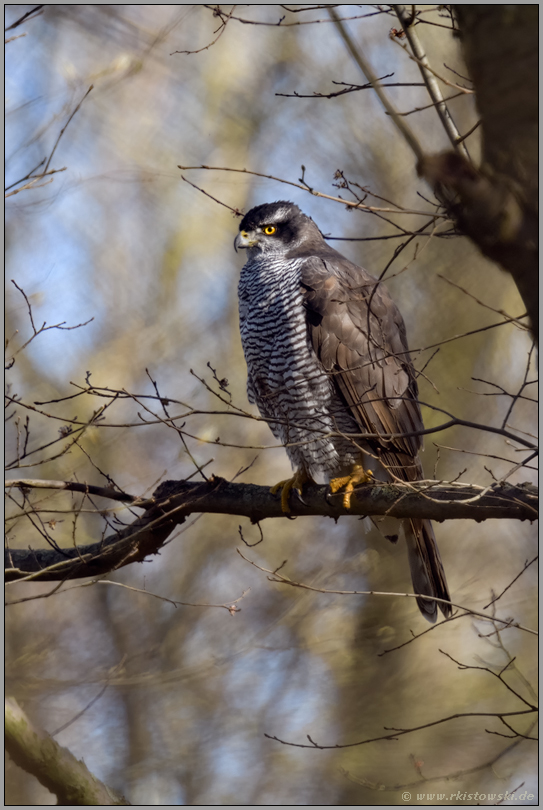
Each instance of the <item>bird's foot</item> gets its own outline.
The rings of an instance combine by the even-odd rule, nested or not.
[[[291,510],[288,502],[290,493],[293,489],[297,491],[300,499],[303,503],[302,496],[302,486],[310,480],[310,479],[306,472],[302,470],[296,472],[292,478],[280,481],[270,489],[271,494],[276,494],[281,488],[281,507],[283,512],[288,514]]]
[[[345,487],[345,491],[343,497],[343,507],[350,510],[351,499],[354,493],[354,489],[358,484],[369,483],[373,481],[373,474],[370,470],[366,470],[360,465],[355,465],[352,471],[349,475],[332,479],[329,484],[332,495]]]

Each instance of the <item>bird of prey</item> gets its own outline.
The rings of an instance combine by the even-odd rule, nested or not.
[[[326,479],[333,493],[343,489],[345,507],[349,507],[355,485],[373,480],[414,482],[424,478],[418,454],[422,442],[419,434],[423,427],[414,370],[409,353],[403,316],[381,282],[328,245],[317,225],[292,202],[280,201],[255,207],[243,217],[233,246],[247,250],[248,260],[242,270],[238,288],[241,338],[248,370],[248,401],[255,403],[274,434],[285,447],[295,474],[272,489],[282,488],[282,509],[288,513],[291,489],[301,492],[304,482]],[[407,519],[402,521],[415,593],[451,601],[431,521],[424,519]],[[420,611],[432,623],[437,617],[436,601],[417,599]],[[451,614],[451,606],[440,602],[439,607],[446,618]]]

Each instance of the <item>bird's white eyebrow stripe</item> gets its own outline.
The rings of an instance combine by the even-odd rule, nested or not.
[[[268,220],[270,222],[276,223],[284,221],[287,219],[289,213],[288,209],[284,208],[280,208],[269,217]]]

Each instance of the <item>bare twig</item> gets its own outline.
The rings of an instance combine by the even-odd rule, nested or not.
[[[232,207],[223,202],[212,195],[200,187],[190,181],[185,177],[181,174],[181,179],[193,188],[197,190],[220,205],[227,208],[236,216],[242,216],[242,212],[238,208]]]
[[[469,131],[462,136],[461,136],[457,139],[457,143],[459,144],[466,140],[469,137],[477,130],[482,123],[482,120],[480,119],[468,130]]]
[[[8,367],[13,366],[14,358],[28,346],[39,334],[52,329],[58,329],[62,331],[69,331],[80,328],[87,325],[95,319],[91,317],[88,321],[72,326],[64,326],[65,322],[48,326],[47,326],[45,321],[39,329],[36,329],[33,317],[31,305],[27,295],[22,288],[20,288],[14,280],[11,281],[16,288],[23,296],[27,305],[29,317],[33,332],[30,338],[18,349],[14,352],[8,363]]]
[[[67,167],[64,167],[60,169],[55,169],[33,176],[31,180],[18,188],[5,194],[5,200],[25,190],[32,188],[40,188],[51,183],[52,179],[43,184],[36,185],[37,182],[47,176],[66,171]],[[23,181],[22,179],[12,184],[7,188],[11,188]]]
[[[191,50],[175,51],[169,55],[182,54],[191,55],[200,53],[212,47],[221,37],[226,29],[228,23],[232,17],[233,13],[237,6],[233,5],[229,13],[225,15],[221,13],[218,9],[214,9],[214,16],[220,17],[221,23],[218,30],[219,32],[215,39],[207,45],[197,50]],[[209,5],[204,7],[209,8]]]
[[[402,136],[413,152],[418,162],[423,159],[424,153],[418,140],[411,129],[404,120],[397,112],[390,101],[388,97],[381,87],[376,75],[358,47],[354,43],[342,22],[333,8],[329,8],[328,11],[331,18],[335,23],[337,29],[353,58],[368,81],[372,84],[378,97]]]
[[[503,428],[507,425],[513,410],[524,389],[529,385],[528,376],[529,375],[531,362],[535,347],[533,343],[528,353],[525,372],[522,384],[517,394],[513,398],[504,417],[502,424]]]
[[[197,166],[187,166],[177,165],[180,170],[202,170],[221,171],[239,173],[245,174],[271,180],[282,183],[307,192],[314,196],[325,199],[331,200],[349,208],[381,213],[408,214],[420,216],[430,216],[429,212],[425,211],[409,209],[388,208],[369,206],[357,201],[353,202],[342,198],[320,192],[311,187],[304,182],[303,184],[290,181],[274,176],[258,172],[245,169],[238,169],[230,167],[218,167],[201,164]],[[430,215],[434,218],[449,219],[445,214],[434,213]],[[230,209],[234,211],[237,209]]]
[[[538,554],[533,559],[528,562],[526,562],[523,568],[511,581],[502,591],[499,595],[495,597],[486,605],[484,607],[485,610],[502,598],[505,593],[512,587],[530,566],[538,560]]]
[[[91,85],[86,92],[80,101],[72,112],[68,118],[67,122],[61,130],[50,154],[45,166],[44,173],[47,173],[50,164],[60,141],[70,123],[74,117],[81,107],[83,103],[87,97],[93,89],[93,85]]]
[[[261,566],[243,555],[239,548],[236,552],[247,562],[261,571],[270,575],[267,579],[271,582],[275,582],[323,594],[332,594],[346,596],[368,596],[413,598],[434,601],[459,609],[474,616],[494,622],[499,622],[509,627],[515,627],[536,636],[538,632],[530,628],[524,627],[509,619],[503,620],[491,615],[487,615],[475,610],[432,596],[408,593],[390,592],[333,590],[319,588],[295,581],[279,573],[279,569],[271,570]]]
[[[500,720],[504,717],[514,717],[523,716],[534,713],[533,708],[528,710],[512,712],[472,712],[458,713],[430,722],[415,727],[403,729],[391,729],[391,733],[350,743],[341,744],[325,745],[317,744],[308,734],[307,737],[309,744],[304,744],[287,741],[275,736],[264,734],[266,738],[288,746],[299,748],[324,750],[352,748],[379,741],[390,740],[396,740],[402,736],[447,723],[453,720],[472,717],[486,717],[495,718]]]
[[[240,418],[247,418],[272,424],[288,424],[292,427],[298,427],[297,423],[281,419],[264,418],[243,412],[239,409],[228,411],[216,411],[192,410],[187,414],[172,416],[168,420],[159,417],[147,408],[144,408],[156,418],[145,421],[135,422],[114,423],[108,422],[97,423],[95,414],[90,421],[83,421],[76,418],[72,419],[45,412],[21,400],[6,395],[6,401],[21,407],[67,424],[82,426],[95,425],[104,428],[117,428],[140,427],[158,424],[166,424],[173,428],[173,422],[195,415],[222,415]],[[534,443],[504,429],[455,417],[447,411],[432,404],[419,400],[420,404],[450,417],[449,421],[435,427],[414,431],[393,434],[379,433],[341,434],[342,438],[391,440],[405,438],[418,437],[444,431],[454,426],[462,426],[503,436],[535,453],[538,449]],[[272,449],[283,445],[248,445],[212,440],[183,430],[183,434],[201,443],[245,449],[259,450]],[[321,436],[326,437],[341,435],[333,431],[324,430]],[[288,446],[301,446],[314,439],[298,442],[290,442]],[[486,329],[502,324],[494,324]],[[136,401],[134,394],[130,397]]]
[[[425,63],[416,56],[409,53],[406,46],[402,45],[395,37],[393,40],[407,54],[408,58],[419,65],[419,67],[424,68],[441,82],[450,87],[457,90],[461,93],[467,95],[473,95],[475,91],[469,88],[464,87],[449,80],[437,73],[427,62]]]
[[[338,91],[327,93],[314,92],[309,94],[303,94],[295,91],[292,93],[275,93],[276,97],[297,98],[324,98],[329,99],[355,92],[368,89],[373,89],[373,84],[369,82],[363,85],[336,81],[332,81],[332,84],[339,85],[346,85],[343,89]],[[400,82],[386,82],[382,81],[395,75],[391,73],[383,76],[378,79],[382,87],[403,87],[424,86],[424,83]]]
[[[44,3],[36,6],[24,14],[13,23],[5,29],[6,32],[12,30],[20,25],[25,21],[29,21],[29,19],[40,15],[38,13],[43,13]]]
[[[427,110],[437,106],[441,102],[432,102],[432,103],[425,105],[421,107],[416,107],[408,111],[404,112],[398,112],[398,115],[406,117],[415,113]],[[452,100],[464,94],[460,93],[456,93],[446,99],[443,99],[444,102]],[[467,138],[476,127],[474,127],[471,131],[462,137]]]
[[[514,318],[504,311],[490,306],[479,299],[473,294],[462,286],[441,274],[437,272],[437,276],[453,287],[459,290],[474,300],[481,306],[500,315],[509,322],[514,322],[522,329],[526,331],[530,331],[528,325],[521,322],[521,319],[528,317],[526,312],[518,318]]]
[[[413,25],[409,20],[409,16],[404,5],[393,5],[394,9],[406,35],[410,46],[417,60],[424,82],[447,135],[454,148],[461,150],[468,159],[470,157],[448,108],[436,78],[431,69],[426,55]]]
[[[487,769],[491,769],[494,765],[518,746],[523,740],[519,737],[511,744],[507,746],[495,756],[491,759],[487,761],[468,769],[460,770],[453,772],[448,772],[435,776],[429,777],[425,776],[415,781],[390,785],[386,785],[381,783],[377,784],[367,779],[355,776],[348,771],[341,768],[339,770],[343,776],[353,782],[371,790],[383,792],[397,792],[401,790],[407,790],[432,783],[443,781],[447,782],[477,773]],[[510,790],[508,795],[513,795]]]
[[[23,38],[27,36],[27,32],[23,32],[23,33],[5,39],[5,45],[6,45],[18,39]]]
[[[116,667],[115,667],[109,672],[105,683],[98,693],[84,708],[68,721],[53,732],[51,732],[51,738],[56,736],[74,723],[81,717],[100,699],[107,689],[111,681],[124,666],[127,656],[125,655]]]
[[[331,21],[327,18],[312,20],[305,20],[293,22],[284,22],[285,16],[281,17],[277,22],[271,22],[254,20],[228,15],[230,19],[234,20],[245,25],[249,25],[271,27],[278,27],[282,28],[306,25],[314,25],[319,24],[328,23]],[[385,14],[385,10],[379,9],[377,11],[365,14],[342,18],[346,21],[368,18]],[[222,19],[227,16],[226,12],[222,11],[218,6],[203,4],[204,7],[213,11],[215,16],[218,16]],[[334,8],[337,6],[330,6],[326,5],[321,7],[327,9]],[[310,9],[301,9],[298,11],[305,11]]]
[[[455,659],[448,653],[440,649],[439,652],[457,665],[460,670],[475,670],[487,672],[498,679],[503,685],[509,691],[524,704],[535,711],[538,707],[528,701],[518,692],[507,683],[503,677],[503,673],[505,672],[512,662],[512,660],[508,661],[506,665],[498,673],[487,667],[482,667],[464,664]],[[497,620],[495,616],[490,619],[494,622]]]

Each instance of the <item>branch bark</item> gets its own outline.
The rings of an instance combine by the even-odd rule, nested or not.
[[[152,554],[157,554],[173,530],[193,513],[225,514],[247,517],[255,524],[267,518],[285,518],[279,495],[273,495],[267,487],[232,483],[216,476],[206,482],[166,481],[155,490],[153,497],[145,502],[146,512],[131,524],[94,544],[60,549],[6,550],[6,580],[61,581],[69,579],[101,576],[133,562],[140,562]],[[304,486],[303,502],[293,493],[290,502],[292,516],[320,515],[336,519],[342,516],[386,515],[398,518],[427,518],[437,521],[452,519],[504,519],[537,520],[538,489],[530,484],[517,485],[498,484],[483,488],[465,484],[426,481],[411,485],[364,485],[358,489],[349,509],[343,507],[342,492],[330,497],[328,486]],[[60,482],[50,482],[56,489]],[[65,482],[68,490],[71,483]]]
[[[130,802],[97,779],[88,769],[83,761],[79,761],[69,750],[61,746],[45,731],[33,725],[14,699],[8,698],[5,703],[5,744],[7,752],[15,764],[38,779],[41,784],[58,797],[58,805],[69,806],[82,805],[129,806]]]

